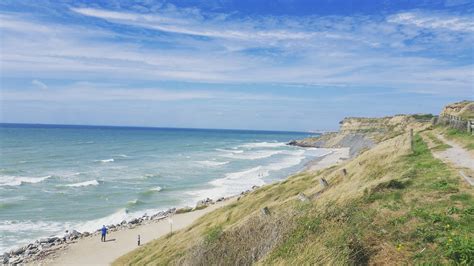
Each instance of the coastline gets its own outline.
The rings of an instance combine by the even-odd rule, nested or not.
[[[105,243],[100,242],[99,230],[91,233],[87,232],[80,233],[75,230],[61,237],[50,237],[39,240],[4,254],[2,259],[9,258],[9,264],[26,263],[31,263],[43,265],[76,265],[93,264],[106,265],[123,255],[138,247],[137,242],[138,235],[141,236],[141,245],[170,233],[169,217],[173,217],[173,230],[178,230],[191,225],[194,221],[207,213],[231,203],[239,196],[249,193],[251,189],[235,195],[224,198],[220,198],[214,201],[209,198],[198,202],[195,208],[185,207],[177,209],[173,208],[149,216],[145,214],[141,217],[113,225],[106,225],[109,229],[108,239],[115,239]],[[329,152],[308,162],[301,170],[296,172],[315,171],[337,164],[349,158],[349,148],[328,148]],[[251,190],[259,188],[257,186],[253,186]]]

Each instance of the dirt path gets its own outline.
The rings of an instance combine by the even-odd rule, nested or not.
[[[461,146],[455,142],[447,140],[442,135],[437,135],[438,139],[451,146],[452,147],[442,151],[433,151],[433,155],[437,158],[449,163],[460,170],[460,175],[469,183],[474,187],[474,179],[471,174],[474,173],[474,158],[471,153],[470,153]]]

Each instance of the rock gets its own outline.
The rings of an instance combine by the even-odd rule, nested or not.
[[[225,198],[223,197],[219,198],[218,198],[216,202],[220,202],[225,200]]]
[[[198,201],[196,205],[195,209],[202,209],[214,203],[212,199],[208,198],[206,198],[206,199]]]
[[[58,240],[59,240],[59,237],[49,237],[48,239],[48,243],[53,243]]]
[[[268,207],[265,207],[261,209],[261,213],[265,216],[266,216],[270,215],[270,212]]]
[[[254,190],[260,187],[256,185],[254,185],[253,187],[252,185],[252,190]]]
[[[320,182],[320,185],[324,188],[329,186],[328,182],[325,180],[327,179],[321,178],[319,182]]]
[[[309,200],[309,199],[304,193],[300,192],[298,195],[298,199],[303,202],[308,202]]]
[[[85,238],[86,237],[90,236],[90,233],[89,232],[85,232],[82,234]]]
[[[9,260],[9,264],[14,265],[21,264],[19,263],[23,262],[23,258],[21,257],[17,257]]]
[[[139,223],[141,221],[137,218],[133,219],[128,223],[134,225]]]
[[[41,247],[43,249],[47,249],[53,246],[55,244],[51,243],[44,243],[46,244],[42,244]]]
[[[341,171],[344,177],[345,176],[347,175],[347,171],[344,167]]]
[[[1,260],[0,260],[2,263],[3,264],[8,264],[9,262],[9,258],[10,258],[8,253],[4,253]]]
[[[16,249],[11,251],[10,254],[10,255],[15,256],[17,256],[25,252],[26,248],[27,247],[20,247]]]
[[[121,223],[121,225],[123,225],[127,224],[127,221],[125,220],[124,219]]]

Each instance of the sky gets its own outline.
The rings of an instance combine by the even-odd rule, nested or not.
[[[2,0],[0,4],[0,122],[23,123],[246,129],[306,131],[311,130],[333,130],[338,128],[339,121],[348,116],[383,116],[404,113],[438,113],[446,103],[474,99],[474,1],[464,0],[378,0],[319,0],[270,0],[82,1],[17,1]]]

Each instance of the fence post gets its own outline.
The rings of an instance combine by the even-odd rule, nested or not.
[[[469,119],[467,122],[467,132],[470,133],[471,133],[471,122]]]
[[[413,153],[414,151],[414,142],[413,133],[413,129],[410,129],[410,139],[409,137],[410,143],[410,148]]]

